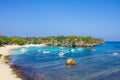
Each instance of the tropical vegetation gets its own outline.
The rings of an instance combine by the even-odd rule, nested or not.
[[[0,45],[11,44],[16,44],[20,45],[29,44],[43,44],[41,43],[51,46],[63,46],[78,47],[91,47],[96,45],[103,44],[104,42],[104,40],[100,39],[94,38],[90,36],[82,37],[84,36],[56,36],[42,37],[24,37],[26,38],[20,37],[14,37],[0,36]]]

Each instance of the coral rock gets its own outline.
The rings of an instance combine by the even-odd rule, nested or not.
[[[70,58],[66,60],[66,65],[77,65],[79,63],[74,60],[75,59]]]

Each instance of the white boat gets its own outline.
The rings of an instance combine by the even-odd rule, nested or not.
[[[113,53],[113,55],[118,55],[120,53]]]
[[[83,50],[83,48],[78,48],[78,50]]]
[[[43,51],[43,54],[47,54],[51,52],[49,51]]]
[[[71,48],[71,52],[74,52],[76,50],[72,49]]]
[[[61,57],[62,57],[66,54],[64,52],[60,52],[58,55]]]

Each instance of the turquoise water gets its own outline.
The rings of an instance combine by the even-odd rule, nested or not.
[[[101,45],[91,48],[80,48],[62,47],[55,47],[51,46],[43,47],[26,47],[17,49],[11,52],[14,53],[11,55],[13,59],[10,64],[14,64],[18,66],[22,66],[23,68],[24,73],[35,80],[35,77],[37,77],[37,80],[120,80],[120,42],[108,42],[105,44]],[[68,59],[69,58],[74,58],[77,62],[78,60],[79,64],[75,66],[69,67],[68,68],[65,64],[66,59]],[[62,53],[65,55],[60,55]]]

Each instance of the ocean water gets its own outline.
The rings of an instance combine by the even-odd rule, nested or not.
[[[63,47],[55,47],[51,46],[43,47],[26,47],[17,49],[11,52],[14,53],[10,56],[14,59],[11,61],[11,65],[12,64],[23,67],[23,72],[28,76],[34,80],[37,78],[36,80],[120,80],[120,42],[106,42],[106,44],[101,45],[90,48],[81,48]],[[76,60],[79,64],[75,66],[66,66],[65,63],[66,59],[69,59],[67,58],[72,58]]]

